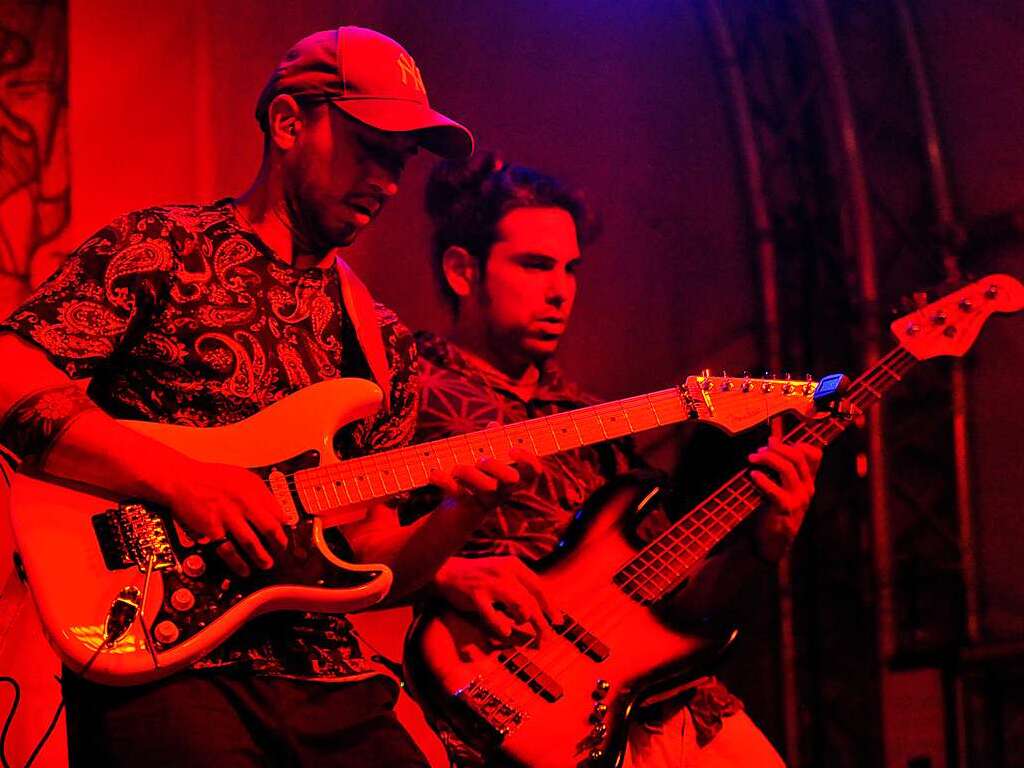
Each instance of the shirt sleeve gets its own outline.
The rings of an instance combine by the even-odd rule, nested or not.
[[[151,313],[163,292],[173,261],[171,242],[166,236],[166,225],[154,214],[136,212],[118,218],[95,234],[69,255],[65,262],[19,307],[0,326],[0,331],[12,332],[41,348],[55,365],[73,379],[92,376],[97,368],[112,356],[145,316]]]

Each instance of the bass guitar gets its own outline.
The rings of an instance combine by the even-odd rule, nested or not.
[[[761,506],[763,499],[744,468],[645,547],[630,536],[629,514],[653,502],[657,488],[638,496],[635,487],[613,489],[572,527],[551,558],[538,566],[542,589],[566,615],[536,647],[496,648],[476,621],[441,603],[419,617],[409,632],[405,654],[406,677],[414,695],[430,716],[446,720],[465,742],[487,756],[488,764],[516,764],[537,768],[620,764],[625,751],[628,723],[640,705],[658,698],[701,674],[702,664],[719,653],[731,636],[689,635],[666,623],[656,608],[691,576],[708,552]],[[991,275],[892,323],[891,329],[901,344],[852,383],[844,399],[855,412],[872,407],[917,361],[944,355],[961,356],[971,347],[986,319],[994,313],[1024,309],[1024,286],[1012,276]],[[848,414],[835,413],[799,424],[784,436],[785,442],[826,446],[852,422]]]
[[[335,433],[345,425],[373,414],[381,404],[381,392],[374,383],[358,379],[328,380],[300,390],[247,419],[228,426],[201,428],[128,421],[123,424],[200,460],[248,467],[262,476],[284,513],[290,545],[270,570],[241,578],[229,570],[212,550],[190,539],[162,507],[140,499],[119,499],[99,490],[52,478],[15,474],[11,490],[11,514],[18,569],[30,587],[44,630],[65,665],[90,679],[110,685],[142,684],[183,668],[204,656],[252,618],[271,611],[352,612],[374,605],[386,596],[393,577],[386,565],[349,563],[331,549],[328,530],[364,516],[368,504],[430,483],[430,473],[491,456],[507,461],[511,447],[527,448],[542,456],[688,419],[704,419],[730,430],[742,430],[780,412],[811,410],[816,383],[757,379],[725,392],[712,377],[690,377],[681,385],[654,393],[339,462],[332,445]]]

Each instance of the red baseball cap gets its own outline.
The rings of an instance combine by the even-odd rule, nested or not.
[[[382,131],[419,133],[422,147],[443,157],[458,159],[467,157],[473,152],[473,137],[465,127],[431,108],[420,71],[407,51],[391,38],[369,29],[344,25],[336,29],[317,32],[302,39],[287,52],[272,74],[257,102],[256,118],[264,125],[270,102],[279,94],[325,97],[356,120]]]

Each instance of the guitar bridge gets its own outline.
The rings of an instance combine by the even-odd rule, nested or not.
[[[153,571],[175,567],[176,561],[165,522],[159,514],[140,503],[129,502],[94,516],[91,521],[106,565],[112,571],[136,566],[144,572],[152,561]]]
[[[523,722],[526,716],[515,703],[506,701],[494,694],[482,684],[479,676],[455,693],[455,697],[463,702],[478,716],[495,730],[503,738],[516,730]]]

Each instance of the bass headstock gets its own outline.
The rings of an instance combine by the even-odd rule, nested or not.
[[[813,416],[817,411],[814,395],[820,383],[808,376],[803,380],[794,380],[788,375],[784,378],[755,378],[747,374],[737,377],[727,375],[713,376],[707,370],[700,375],[689,376],[681,387],[685,395],[691,418],[711,423],[729,433],[737,433],[766,422],[772,417],[788,412],[802,417]]]
[[[942,356],[962,356],[970,349],[984,324],[992,314],[1016,312],[1024,308],[1024,285],[1014,277],[1004,274],[992,274],[972,283],[895,320],[890,327],[903,348],[919,360]]]

